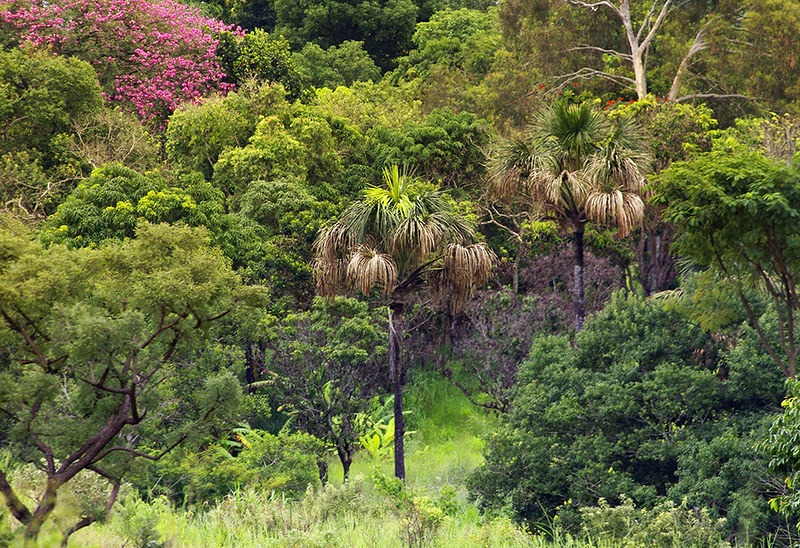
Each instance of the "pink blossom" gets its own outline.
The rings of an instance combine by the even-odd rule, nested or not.
[[[195,101],[215,90],[230,90],[231,86],[222,81],[225,76],[216,56],[219,32],[232,29],[239,36],[242,29],[234,29],[217,20],[205,17],[196,9],[173,0],[52,0],[42,3],[31,0],[12,0],[0,15],[0,19],[17,31],[20,43],[35,46],[48,46],[56,53],[76,56],[92,63],[97,70],[107,97],[136,111],[142,118],[162,127],[168,116],[181,103]]]

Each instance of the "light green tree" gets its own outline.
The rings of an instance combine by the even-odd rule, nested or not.
[[[157,459],[186,438],[215,423],[213,419],[236,403],[241,390],[230,372],[208,376],[193,414],[183,410],[167,434],[160,429],[161,422],[171,420],[160,404],[166,379],[179,379],[197,351],[201,353],[209,324],[229,314],[253,290],[244,288],[222,253],[210,247],[204,230],[158,225],[141,225],[135,239],[94,249],[71,250],[57,244],[45,249],[19,226],[0,219],[0,411],[6,422],[6,441],[18,459],[40,466],[46,478],[41,496],[30,509],[9,484],[7,468],[0,470],[0,490],[11,513],[25,528],[25,538],[34,539],[55,508],[60,488],[84,471],[92,471],[113,483],[109,504],[113,504],[125,465],[133,457]],[[160,432],[156,439],[147,439],[152,432]]]
[[[321,231],[315,243],[315,266],[319,293],[331,296],[350,286],[369,296],[377,287],[388,302],[389,332],[388,346],[390,377],[394,399],[395,437],[395,476],[405,478],[404,450],[403,387],[405,374],[402,353],[404,330],[404,313],[410,296],[427,289],[436,296],[447,297],[451,310],[460,308],[478,285],[486,282],[490,275],[495,254],[484,245],[476,242],[474,225],[456,209],[454,202],[432,185],[401,173],[396,165],[383,171],[384,185],[365,188],[361,200],[351,205],[336,222]]]

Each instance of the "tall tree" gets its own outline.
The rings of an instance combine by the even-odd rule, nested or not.
[[[145,440],[161,421],[169,420],[160,404],[166,377],[183,376],[185,367],[177,366],[183,356],[189,362],[201,349],[208,324],[226,315],[247,292],[220,252],[209,247],[205,233],[197,229],[152,225],[140,228],[137,239],[93,249],[72,250],[56,245],[46,249],[26,235],[20,227],[0,218],[0,410],[7,426],[5,441],[21,459],[34,463],[46,474],[41,496],[32,509],[17,494],[8,481],[8,469],[0,469],[0,491],[12,516],[25,526],[25,538],[34,539],[56,506],[59,489],[83,471],[92,471],[113,483],[109,507],[117,494],[125,462],[137,456],[155,460],[189,436],[209,426],[219,410],[235,403],[241,388],[230,373],[208,377],[202,402],[194,417],[177,420],[166,438]]]
[[[483,244],[475,243],[475,228],[467,218],[458,212],[453,201],[431,184],[400,173],[396,165],[383,171],[384,186],[371,186],[364,190],[362,199],[349,207],[336,222],[321,231],[315,243],[318,290],[321,294],[331,296],[342,290],[343,285],[354,287],[368,297],[377,287],[388,301],[389,333],[388,337],[389,373],[394,399],[395,439],[395,476],[405,479],[404,445],[403,388],[405,374],[402,356],[405,308],[411,295],[428,289],[439,295],[447,295],[452,307],[461,307],[475,288],[489,279],[494,254]]]
[[[658,199],[666,206],[665,218],[682,228],[675,245],[676,251],[701,268],[711,270],[737,294],[752,325],[765,349],[787,378],[796,378],[800,345],[797,326],[800,303],[797,287],[800,280],[800,242],[797,231],[797,221],[800,216],[800,170],[798,164],[776,159],[755,143],[742,143],[730,137],[715,142],[713,150],[688,162],[676,162],[659,178]],[[765,314],[753,296],[754,290],[767,297],[771,316]]]
[[[584,233],[587,222],[616,227],[621,236],[640,224],[645,207],[640,196],[649,159],[636,127],[631,121],[623,121],[614,128],[601,112],[594,110],[590,104],[576,105],[561,101],[541,110],[526,135],[508,142],[495,153],[491,167],[494,186],[502,197],[526,201],[530,212],[541,217],[558,221],[572,233],[575,260],[574,273],[575,286],[574,305],[576,331],[581,331],[585,314],[584,289]]]
[[[672,102],[693,98],[744,98],[741,84],[732,85],[730,76],[715,70],[721,59],[731,53],[738,58],[742,48],[736,44],[745,38],[741,29],[743,8],[738,2],[707,2],[692,0],[509,0],[501,4],[500,17],[508,41],[535,59],[535,63],[561,87],[581,81],[591,81],[596,90],[642,99],[649,94],[668,97]],[[551,55],[555,49],[561,55]]]

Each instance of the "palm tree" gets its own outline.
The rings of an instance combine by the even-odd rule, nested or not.
[[[490,168],[494,188],[502,197],[526,200],[531,212],[542,218],[555,220],[572,232],[575,262],[574,273],[574,303],[576,331],[581,331],[585,314],[584,289],[584,251],[583,238],[586,224],[591,221],[604,226],[614,226],[622,237],[642,221],[644,204],[640,195],[643,190],[649,158],[639,137],[640,133],[630,120],[623,120],[614,126],[588,103],[577,105],[560,101],[541,111],[525,135],[500,147],[492,160]]]
[[[402,392],[404,377],[402,354],[404,310],[410,295],[428,288],[435,295],[446,296],[452,309],[458,309],[468,299],[475,287],[487,282],[495,256],[485,245],[474,243],[475,231],[473,224],[455,210],[453,201],[431,184],[400,173],[397,165],[383,170],[384,186],[371,186],[365,189],[361,200],[351,205],[335,223],[322,230],[315,241],[315,271],[319,294],[331,296],[348,287],[355,288],[368,297],[377,287],[388,302],[389,332],[388,340],[390,379],[394,396],[395,442],[395,476],[405,479],[403,434],[404,430]]]

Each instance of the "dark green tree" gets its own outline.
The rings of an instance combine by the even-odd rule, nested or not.
[[[81,122],[102,106],[101,91],[95,71],[89,64],[74,58],[55,56],[42,51],[14,49],[0,52],[0,207],[20,213],[26,217],[41,218],[52,212],[81,174],[81,163],[68,147],[74,124]]]
[[[738,295],[751,324],[758,334],[765,349],[787,377],[794,378],[797,372],[798,346],[797,316],[800,306],[796,287],[800,273],[800,252],[796,226],[800,211],[800,172],[797,165],[770,158],[763,148],[757,148],[728,136],[717,141],[711,151],[687,162],[676,162],[658,179],[658,200],[666,206],[664,217],[682,228],[674,248],[679,254],[692,260],[697,267],[711,270]],[[764,320],[752,297],[751,288],[763,294],[771,305],[771,310],[777,317],[777,336],[771,335],[763,324]]]
[[[577,335],[574,347],[565,336],[538,336],[526,361],[522,364],[510,414],[504,417],[502,425],[488,436],[485,462],[469,480],[482,505],[491,508],[510,507],[516,519],[532,524],[544,522],[558,513],[565,527],[576,526],[577,510],[597,505],[601,497],[613,505],[623,502],[621,494],[633,499],[638,506],[650,507],[667,499],[679,504],[685,499],[691,507],[713,508],[714,517],[728,517],[728,532],[750,539],[762,532],[767,519],[758,478],[763,467],[754,448],[772,417],[764,407],[763,381],[774,390],[775,378],[768,369],[754,370],[739,355],[725,353],[689,319],[677,313],[665,310],[662,303],[618,294],[603,311],[588,319],[584,330]],[[740,385],[720,376],[724,362],[732,379],[743,375],[749,380]],[[769,403],[774,406],[778,399],[773,395]]]
[[[385,70],[393,66],[395,58],[406,53],[410,47],[410,40],[417,20],[418,8],[411,0],[389,0],[378,2],[359,0],[275,0],[276,20],[275,32],[284,35],[297,50],[308,42],[314,42],[324,49],[351,40],[360,41],[378,66]]]
[[[340,297],[330,302],[317,297],[309,311],[292,313],[279,321],[274,321],[264,336],[268,354],[265,360],[267,380],[263,383],[275,386],[279,393],[283,411],[293,416],[295,426],[325,442],[328,447],[335,451],[342,465],[344,481],[348,479],[354,454],[359,446],[359,437],[366,434],[368,413],[385,386],[386,333],[382,314],[367,303]],[[327,479],[327,464],[323,459],[320,463],[320,471],[323,482]]]
[[[258,28],[239,38],[231,32],[225,31],[220,34],[220,44],[217,50],[221,66],[233,84],[242,84],[251,79],[265,83],[281,83],[291,98],[298,98],[301,91],[300,76],[293,60],[289,43],[281,36],[274,36]]]

